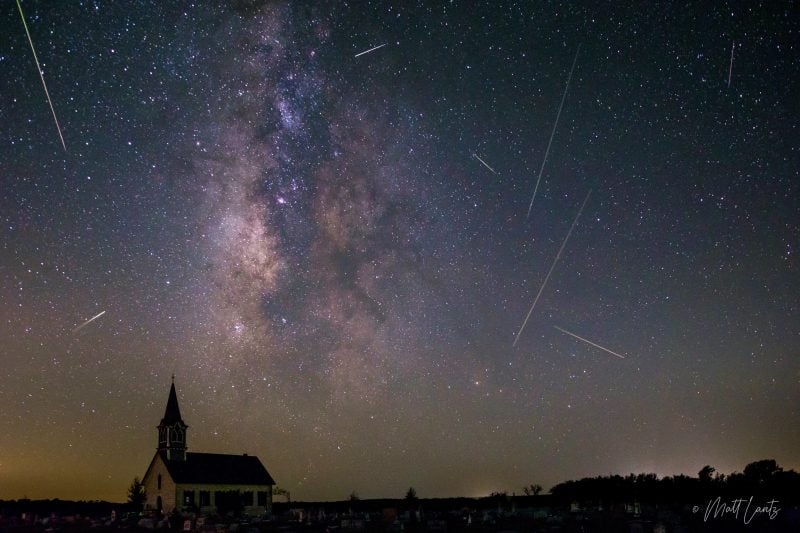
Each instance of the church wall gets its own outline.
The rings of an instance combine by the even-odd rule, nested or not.
[[[161,457],[157,455],[144,477],[142,481],[145,487],[146,493],[145,509],[158,509],[157,501],[160,495],[162,502],[162,510],[167,513],[172,511],[175,507],[176,503],[176,485],[173,481]],[[161,486],[159,489],[158,482],[159,474],[161,477]]]
[[[217,491],[225,492],[230,491],[244,492],[248,491],[253,493],[253,504],[248,506],[243,506],[243,513],[250,515],[258,515],[272,510],[272,485],[266,485],[213,484],[178,484],[176,491],[179,503],[181,502],[179,508],[188,510],[191,504],[187,505],[185,496],[187,491],[193,491],[194,507],[206,515],[215,512],[217,503],[215,500]],[[200,491],[205,491],[209,492],[210,502],[210,506],[200,506]],[[257,505],[257,494],[262,491],[266,493],[267,497],[266,506],[261,506]]]

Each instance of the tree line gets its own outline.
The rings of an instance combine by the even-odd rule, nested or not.
[[[601,476],[563,482],[553,487],[550,492],[553,499],[561,503],[578,502],[600,504],[626,503],[636,501],[643,503],[675,503],[698,502],[711,498],[769,497],[787,503],[800,503],[800,474],[792,470],[783,470],[775,460],[768,459],[752,462],[745,467],[743,472],[735,472],[726,476],[717,472],[712,466],[706,465],[698,473],[697,478],[684,475],[669,476],[659,479],[657,475],[652,473],[622,476],[618,475]]]

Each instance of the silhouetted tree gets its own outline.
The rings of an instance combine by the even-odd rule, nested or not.
[[[542,485],[536,484],[532,484],[523,488],[523,491],[526,496],[535,496],[541,493],[543,489]]]
[[[139,478],[135,477],[128,489],[128,503],[137,513],[143,509],[146,498],[146,490],[143,484]]]
[[[716,473],[714,468],[707,465],[700,470],[697,478],[684,475],[677,475],[660,479],[654,474],[631,474],[624,477],[617,475],[576,480],[560,483],[549,490],[553,500],[563,505],[573,502],[609,505],[638,501],[642,503],[692,503],[719,496],[740,498],[742,494],[769,496],[784,503],[800,502],[800,474],[792,470],[785,471],[773,460],[762,460],[746,465],[744,474],[738,471],[726,476]],[[526,494],[530,494],[530,488],[526,488]]]
[[[789,504],[796,504],[800,503],[800,473],[790,470],[786,471],[782,471],[775,473],[771,486],[772,493],[780,497],[782,502]]]
[[[712,479],[712,476],[715,471],[715,468],[709,465],[705,465],[698,473],[698,477],[701,483],[710,483]]]
[[[358,501],[361,499],[355,490],[351,492],[351,493],[349,496],[349,501],[354,502]]]
[[[776,473],[782,472],[782,468],[778,466],[775,460],[769,459],[771,460],[762,460],[751,463],[746,466],[744,470],[744,475],[747,480],[759,484],[763,484],[772,480]]]
[[[417,495],[416,491],[413,487],[409,487],[408,491],[406,492],[405,499],[408,502],[413,502],[417,500]]]

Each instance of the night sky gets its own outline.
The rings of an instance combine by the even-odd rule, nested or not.
[[[399,497],[412,485],[420,497],[476,496],[593,475],[639,472],[695,475],[706,463],[727,474],[759,459],[774,458],[785,468],[800,469],[800,10],[791,2],[596,7],[554,2],[373,2],[55,2],[24,0],[22,5],[64,140],[64,151],[15,2],[0,5],[0,479],[0,498],[124,499],[132,478],[143,475],[153,455],[173,372],[191,451],[256,454],[294,500]],[[516,345],[511,346],[540,288],[542,292]],[[575,69],[554,128],[575,54]],[[560,330],[620,354],[622,359]],[[526,215],[541,170],[530,218]]]

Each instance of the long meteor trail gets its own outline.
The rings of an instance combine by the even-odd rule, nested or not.
[[[735,42],[732,42],[731,54],[730,59],[729,71],[728,84],[727,83],[728,88],[730,87],[732,75],[732,69],[734,54],[735,46]]]
[[[473,151],[473,156],[484,166],[492,172],[493,174],[498,175],[498,173],[490,166],[479,156],[475,153]]]
[[[90,323],[98,318],[107,312],[104,310],[98,314],[88,320],[73,330],[73,334],[86,326]]]
[[[592,190],[590,190],[582,204],[572,224],[551,266],[544,281],[541,286],[518,332],[511,347],[515,347],[538,301],[561,255],[567,243],[590,196]]]
[[[543,172],[557,127],[562,110],[569,87],[580,49],[581,44],[579,44],[575,55],[562,98],[560,103],[555,121],[543,160],[533,193],[527,214],[526,219],[530,217],[531,212],[534,200],[536,196]]]
[[[607,352],[620,358],[625,359],[625,357],[611,350],[599,345],[584,338],[576,334],[572,333],[557,326],[554,326],[554,328],[581,341],[582,341],[597,348]]]
[[[387,45],[389,43],[386,43],[379,45],[354,55],[356,58],[360,56],[371,52],[381,48]]]
[[[45,94],[51,110],[61,143],[65,152],[67,151],[63,136],[54,108],[52,101],[43,76],[43,72],[40,66],[38,59],[26,21],[21,5],[19,0],[15,0],[21,17],[26,34],[32,51],[38,73],[40,77],[44,90]]]

